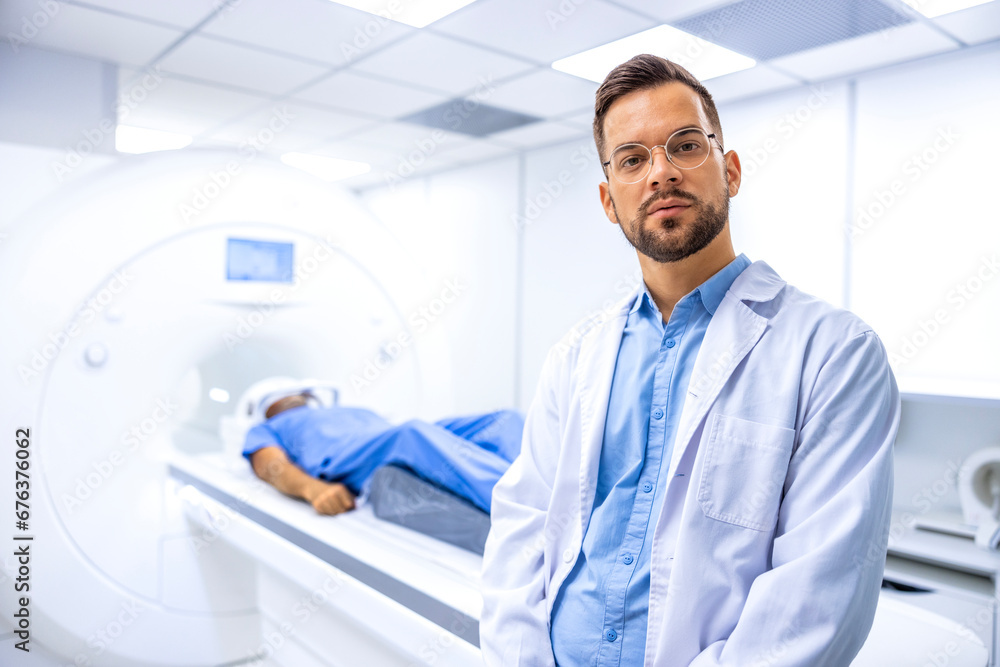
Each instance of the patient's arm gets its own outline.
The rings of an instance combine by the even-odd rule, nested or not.
[[[339,514],[354,508],[354,494],[343,484],[326,482],[313,477],[291,462],[283,449],[276,446],[269,446],[258,450],[250,455],[252,467],[259,478],[267,482],[283,493],[298,498],[306,499],[320,514],[331,515]]]

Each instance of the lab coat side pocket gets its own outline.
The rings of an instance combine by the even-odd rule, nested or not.
[[[776,523],[782,492],[794,441],[795,429],[772,426],[716,413],[707,444],[701,475],[698,498],[702,511],[710,518],[758,531],[770,531]]]

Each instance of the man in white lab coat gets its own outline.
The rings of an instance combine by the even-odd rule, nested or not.
[[[481,644],[488,665],[825,666],[849,666],[871,628],[883,571],[892,496],[892,446],[899,420],[899,395],[881,342],[864,321],[786,284],[767,264],[734,254],[728,220],[729,198],[738,193],[742,171],[735,151],[724,152],[721,125],[709,92],[682,67],[646,54],[613,69],[597,92],[594,136],[607,179],[599,185],[604,211],[636,249],[644,284],[618,306],[579,324],[549,354],[526,422],[521,454],[493,490],[492,528],[484,557]]]

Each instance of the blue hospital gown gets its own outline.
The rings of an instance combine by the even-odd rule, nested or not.
[[[481,415],[443,420],[435,423],[413,420],[394,426],[368,409],[345,407],[319,408],[301,406],[284,411],[248,431],[243,455],[249,460],[252,453],[266,446],[280,446],[288,455],[290,460],[312,476],[328,481],[344,483],[356,495],[363,491],[375,470],[390,463],[400,465],[468,500],[484,511],[489,511],[493,486],[519,452],[524,418],[515,411],[502,411]]]

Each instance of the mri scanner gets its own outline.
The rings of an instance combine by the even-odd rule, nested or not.
[[[230,154],[189,152],[134,158],[76,182],[12,227],[0,251],[4,424],[30,428],[32,561],[30,606],[32,649],[60,665],[285,665],[477,665],[480,556],[375,518],[367,505],[332,520],[260,483],[219,430],[236,397],[261,377],[321,377],[342,388],[342,402],[375,409],[392,420],[452,413],[451,361],[446,327],[430,327],[414,336],[409,317],[441,289],[413,256],[351,194],[260,158],[229,171]],[[948,665],[985,665],[991,645],[957,623],[910,602],[909,594],[884,592],[872,635],[855,665],[921,665],[948,642]],[[0,599],[4,625],[10,625],[16,602],[6,589]],[[5,555],[1,586],[10,586],[17,562]],[[4,474],[3,498],[13,497],[12,475]],[[404,331],[413,343],[399,344]]]

